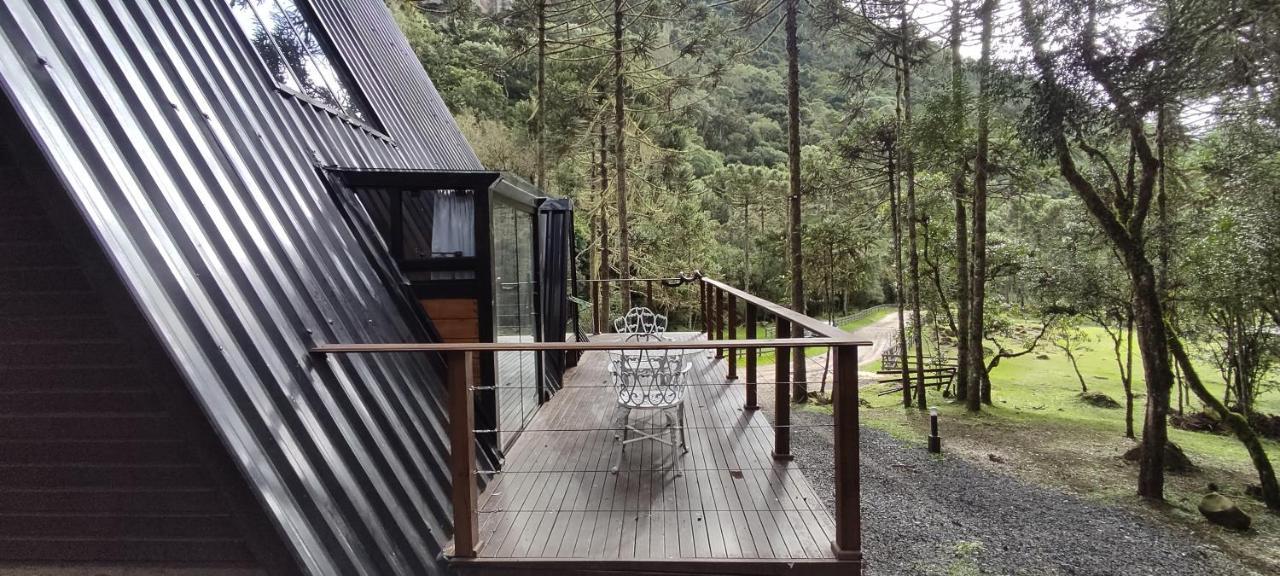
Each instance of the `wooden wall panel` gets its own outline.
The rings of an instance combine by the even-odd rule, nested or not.
[[[420,303],[426,311],[444,342],[449,343],[458,342],[473,343],[480,342],[478,305],[476,299],[443,298],[445,299],[421,299]],[[481,368],[483,354],[476,354],[473,366],[474,374],[479,378],[482,373]]]
[[[81,267],[76,254],[61,238],[37,197],[6,158],[5,148],[0,147],[0,264],[0,530],[0,562],[133,562],[160,563],[169,568],[215,565],[252,566],[256,563],[220,489],[193,453],[179,422],[169,413],[136,353],[112,322],[105,304]]]
[[[476,299],[424,299],[420,301],[445,342],[479,342],[479,317]]]

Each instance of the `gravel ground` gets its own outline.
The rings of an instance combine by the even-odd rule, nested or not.
[[[883,432],[864,428],[861,437],[863,530],[864,550],[871,575],[940,574],[1079,575],[1204,575],[1249,574],[1249,570],[1176,528],[1156,525],[1127,511],[1085,500],[978,467],[958,457],[930,457],[922,447],[907,445]],[[793,452],[808,479],[830,508],[833,479],[830,471],[831,427],[796,428],[793,433]],[[830,423],[830,416],[805,411],[792,411],[795,425]]]

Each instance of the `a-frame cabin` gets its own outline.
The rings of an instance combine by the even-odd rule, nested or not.
[[[312,356],[308,350],[322,342],[405,342],[513,337],[563,339],[568,204],[542,199],[518,181],[483,169],[381,0],[6,0],[0,7],[0,526],[0,574],[369,574],[438,574],[446,570],[441,554],[452,533],[442,367],[434,355]],[[554,388],[563,357],[515,358],[516,378],[532,378],[548,389],[531,400],[479,399],[477,421],[502,419],[515,401],[522,419]],[[512,278],[492,251],[518,245]],[[497,461],[501,442],[481,437],[482,458]],[[512,359],[487,358],[482,368],[492,378]],[[495,317],[508,300],[515,308],[515,329]]]

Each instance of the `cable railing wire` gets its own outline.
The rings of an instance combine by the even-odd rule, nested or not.
[[[622,432],[624,427],[594,427],[592,428],[545,428],[489,429],[473,429],[472,432],[476,434],[489,434],[493,433],[504,434],[511,434],[533,432],[562,433],[587,432]],[[738,426],[731,425],[711,426],[683,426],[684,430],[730,430],[734,431],[757,430],[797,429],[820,428],[833,428],[835,423],[818,423],[816,424],[792,424],[782,425],[772,424],[765,426],[752,425]],[[663,427],[655,427],[652,429],[663,429]],[[639,427],[642,431],[647,428]],[[638,428],[632,425],[632,429]]]
[[[622,513],[637,512],[663,512],[678,513],[682,512],[721,513],[748,512],[758,513],[785,512],[829,513],[829,509],[813,507],[750,508],[706,508],[702,507],[670,508],[647,508],[625,507],[620,509],[614,508],[588,509],[575,508],[571,509],[515,508],[499,508],[492,510],[480,510],[481,514],[537,513],[542,512],[549,513],[553,512],[562,513],[607,513],[618,512]]]
[[[679,472],[745,472],[750,471],[773,472],[808,471],[829,471],[834,468],[830,466],[800,466],[792,464],[775,467],[680,467]],[[507,474],[511,475],[528,474],[580,474],[615,473],[611,467],[604,469],[534,469],[524,470],[478,469],[474,473],[488,475]],[[626,468],[619,468],[617,474],[630,473],[653,473],[658,472],[665,473],[674,472],[671,467],[664,468],[646,468],[642,469]]]
[[[712,382],[683,384],[687,388],[726,388],[732,386],[751,384],[759,386],[767,386],[780,384],[791,385],[796,382],[790,381],[762,381],[746,383],[747,382]],[[467,388],[473,391],[485,391],[529,389],[539,390],[544,388],[534,385],[480,385]],[[612,384],[572,384],[563,390],[597,389],[613,389],[617,387]],[[809,384],[814,383],[805,381]]]

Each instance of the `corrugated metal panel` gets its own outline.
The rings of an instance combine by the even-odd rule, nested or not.
[[[479,164],[380,0],[315,0],[314,7],[386,131],[389,141],[275,89],[221,0],[6,0],[0,10],[0,84],[34,135],[162,341],[307,571],[314,574],[439,574],[438,555],[450,529],[444,424],[438,378],[424,360],[407,357],[341,357],[316,366],[306,352],[316,342],[406,341],[411,335],[326,191],[316,166],[475,170]]]

